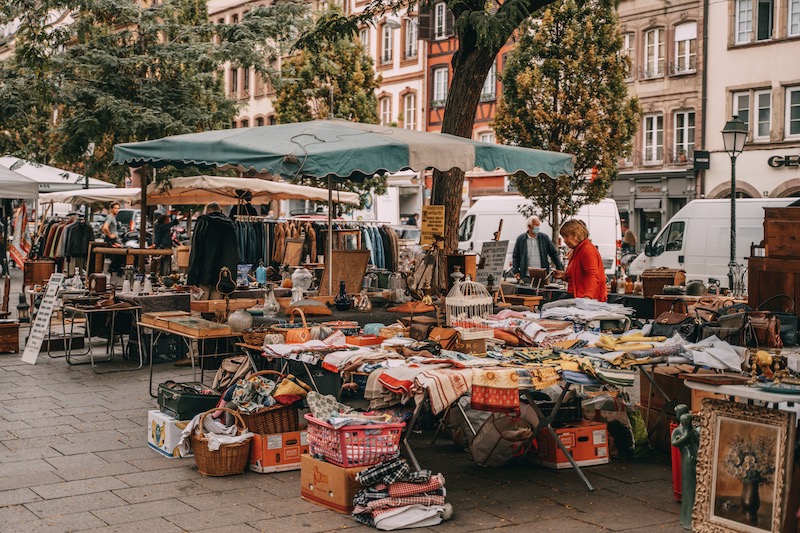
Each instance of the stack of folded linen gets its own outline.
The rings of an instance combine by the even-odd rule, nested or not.
[[[413,472],[405,459],[395,458],[365,469],[357,474],[356,478],[365,488],[356,494],[353,501],[354,506],[353,515],[357,522],[382,530],[389,531],[400,529],[433,526],[451,518],[453,514],[452,506],[444,502],[446,491],[444,486],[445,480],[441,473],[434,475],[428,470]]]

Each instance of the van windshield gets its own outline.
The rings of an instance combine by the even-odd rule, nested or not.
[[[471,239],[473,232],[475,220],[475,215],[469,215],[464,218],[459,226],[458,233],[458,241],[467,241]]]
[[[667,229],[660,234],[654,245],[654,249],[660,249],[664,251],[680,251],[682,248],[685,229],[685,222],[681,221],[671,223]]]

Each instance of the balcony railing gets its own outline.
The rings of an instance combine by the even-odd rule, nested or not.
[[[649,165],[658,165],[664,163],[664,151],[663,147],[647,149],[642,152],[642,164],[646,166]]]
[[[639,75],[640,79],[654,79],[659,78],[664,76],[664,71],[663,66],[651,66],[647,68],[640,67],[639,71]]]
[[[496,93],[493,91],[489,93],[481,93],[480,100],[482,102],[484,102],[496,100]]]
[[[444,99],[436,100],[432,100],[429,105],[433,108],[440,108],[445,107],[446,103],[446,98]]]
[[[688,63],[688,64],[684,62],[680,64],[676,63],[670,63],[670,75],[676,76],[683,75],[692,74],[696,73],[696,61],[693,57]]]

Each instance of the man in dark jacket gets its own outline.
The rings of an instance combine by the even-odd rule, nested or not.
[[[541,220],[536,216],[531,216],[527,222],[528,231],[517,238],[512,255],[512,270],[517,280],[529,277],[527,268],[534,268],[545,269],[549,274],[550,264],[547,258],[551,259],[557,270],[563,270],[563,265],[558,256],[557,250],[551,239],[545,234],[540,232]]]
[[[236,278],[239,253],[236,234],[233,221],[222,213],[222,209],[218,203],[212,202],[205,207],[205,214],[198,218],[192,237],[188,271],[188,285],[195,287],[199,286],[203,291],[202,299],[220,299],[224,297],[216,290],[220,270],[224,265],[230,269],[232,278]]]

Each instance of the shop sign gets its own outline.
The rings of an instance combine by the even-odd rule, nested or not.
[[[637,192],[641,194],[659,194],[662,192],[661,185],[643,185],[637,187]]]
[[[435,236],[444,237],[445,217],[445,207],[440,205],[429,206],[422,206],[422,219],[420,228],[421,230],[420,245],[433,244],[435,240]]]
[[[45,336],[49,333],[51,320],[57,298],[58,291],[65,277],[64,273],[55,273],[50,276],[48,284],[37,313],[28,338],[21,360],[26,363],[35,364],[43,343]]]
[[[695,150],[694,153],[694,163],[693,170],[697,171],[710,169],[710,152],[706,151],[699,151]]]
[[[791,155],[787,156],[771,156],[768,160],[768,165],[773,168],[790,167],[800,167],[800,155]]]

